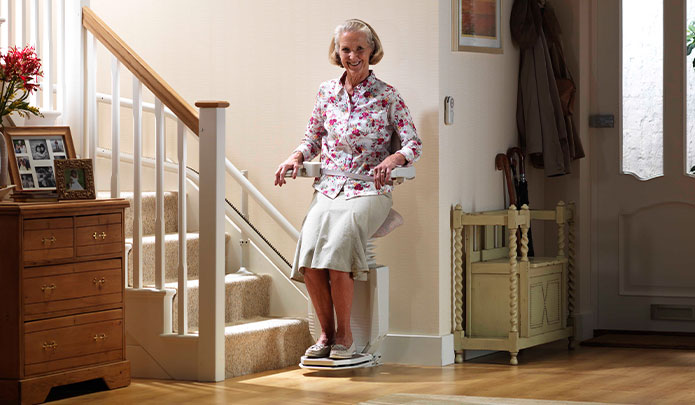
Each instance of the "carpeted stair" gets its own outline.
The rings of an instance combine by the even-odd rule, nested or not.
[[[244,274],[226,274],[225,279],[225,346],[227,378],[296,365],[307,347],[312,343],[307,319],[269,317],[271,277],[266,275]],[[177,209],[177,192],[166,192],[165,197],[165,280],[167,288],[177,289],[178,244]],[[145,286],[154,286],[154,255],[155,245],[154,230],[156,198],[154,193],[142,193],[143,241],[142,250],[143,272],[143,282]],[[188,290],[188,306],[189,333],[196,333],[198,326],[198,294],[199,233],[187,233]],[[126,210],[126,244],[132,245],[132,207]],[[178,330],[178,294],[173,302],[173,320],[174,330]],[[128,249],[128,284],[132,286],[132,250]],[[122,193],[122,198],[129,199],[132,206],[132,193]],[[226,235],[226,244],[231,243],[230,235]],[[105,199],[109,195],[99,195]]]

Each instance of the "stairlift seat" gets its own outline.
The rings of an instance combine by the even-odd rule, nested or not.
[[[376,264],[373,240],[377,238],[382,238],[404,223],[403,217],[392,208],[384,222],[370,239],[367,244],[367,260],[369,268],[368,278],[366,282],[356,282],[354,286],[351,326],[355,348],[355,353],[351,359],[336,360],[328,358],[311,358],[303,356],[299,365],[302,368],[316,370],[340,370],[376,366],[381,364],[381,355],[379,348],[388,331],[389,305],[389,271],[388,267]],[[319,162],[306,162],[300,169],[298,177],[319,177],[323,174],[343,175],[364,180],[369,180],[369,176],[363,176],[342,172],[327,172],[322,170]],[[406,179],[412,179],[416,176],[414,167],[398,167],[392,171],[391,179],[396,184],[400,184]],[[321,331],[311,300],[309,300],[309,323],[312,336],[317,339]],[[293,172],[287,172],[285,176],[290,177]]]

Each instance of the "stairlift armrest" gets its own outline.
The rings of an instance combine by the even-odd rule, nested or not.
[[[396,184],[400,184],[405,180],[410,180],[415,178],[415,166],[398,166],[392,170],[391,178]],[[299,169],[298,177],[321,177],[321,162],[304,162]],[[293,173],[293,170],[289,170],[285,173],[285,177],[292,177]]]

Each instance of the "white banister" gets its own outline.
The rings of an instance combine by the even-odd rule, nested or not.
[[[111,95],[97,92],[96,96],[97,98],[97,102],[107,104],[113,104],[113,98]],[[133,108],[133,100],[126,98],[121,97],[120,102],[121,107]],[[154,103],[143,102],[142,105],[143,111],[148,112],[154,113],[155,109]],[[168,107],[164,106],[164,113],[166,117],[175,120],[179,119]]]
[[[224,304],[225,300],[224,233],[225,223],[224,210],[225,188],[224,176],[225,172],[225,109],[230,104],[225,102],[197,102],[196,106],[200,108],[199,118],[200,156],[200,205],[199,220],[200,224],[199,333],[198,355],[199,361],[198,377],[200,381],[222,381],[225,377],[224,329],[225,325]]]
[[[43,101],[42,105],[45,110],[53,110],[53,92],[52,86],[55,78],[51,64],[52,60],[52,0],[44,1],[43,26],[42,62],[43,74],[43,84],[42,88],[43,92]],[[94,90],[96,93],[96,88]]]
[[[265,197],[249,180],[244,177],[240,170],[239,170],[228,160],[226,160],[226,165],[227,171],[244,189],[248,191],[250,196],[256,200],[269,215],[296,241],[299,237],[299,232]]]
[[[232,176],[238,183],[274,220],[297,242],[300,233],[282,214],[279,210],[275,208],[251,182],[227,159],[225,160],[226,172]],[[112,96],[101,93],[97,93],[97,101],[104,103],[113,103]],[[121,98],[120,102],[121,106],[132,108],[133,104],[132,100]],[[154,104],[142,103],[143,111],[154,112]],[[167,108],[165,108],[166,115],[176,120],[176,116]]]
[[[113,152],[113,157],[111,160],[112,165],[111,182],[111,198],[120,198],[119,168],[120,158],[120,107],[119,103],[112,103],[112,144],[111,148]],[[112,93],[114,99],[119,100],[120,98],[120,63],[117,58],[112,56],[111,72],[112,74]]]
[[[156,166],[155,170],[156,190],[155,234],[155,285],[157,289],[163,289],[165,282],[165,230],[164,207],[164,166],[165,158],[164,154],[165,132],[163,109],[163,103],[157,98],[155,98],[155,152]]]
[[[178,335],[184,335],[188,333],[187,298],[187,225],[186,186],[187,142],[185,126],[181,120],[177,120],[178,158],[178,192],[178,230],[179,234],[178,267]]]
[[[133,149],[133,162],[134,178],[133,187],[134,201],[132,209],[133,217],[133,288],[143,288],[141,244],[142,232],[142,198],[141,194],[142,190],[141,178],[142,168],[142,83],[134,76],[132,75],[134,104],[133,113],[133,140],[134,144]]]
[[[248,235],[242,230],[240,234],[240,267],[239,272],[248,272],[249,260],[249,242]],[[249,219],[248,207],[248,193],[246,189],[242,188],[241,195],[241,212],[244,218]],[[248,170],[242,170],[241,172],[244,177],[248,179]]]

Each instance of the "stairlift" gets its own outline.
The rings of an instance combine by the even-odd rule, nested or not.
[[[354,286],[351,326],[355,348],[355,353],[351,359],[312,358],[303,355],[299,366],[304,369],[321,370],[343,370],[377,366],[381,364],[381,356],[380,347],[388,331],[389,325],[389,268],[376,263],[373,240],[384,236],[403,223],[403,219],[393,208],[385,222],[368,242],[367,249],[367,259],[369,267],[368,280],[364,282],[356,282]],[[323,174],[331,174],[342,175],[368,181],[372,180],[372,176],[363,176],[350,173],[322,171],[320,162],[306,162],[299,170],[298,177],[319,177]],[[415,177],[415,167],[396,167],[391,174],[391,178],[395,185]],[[311,301],[309,299],[309,325],[312,336],[317,339],[321,332],[320,326]],[[292,173],[290,172],[285,175],[290,177]]]

